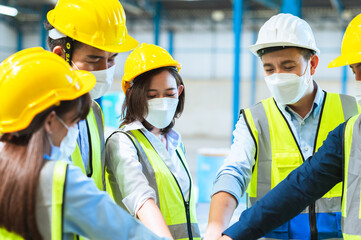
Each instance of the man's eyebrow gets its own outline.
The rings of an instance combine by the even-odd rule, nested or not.
[[[265,63],[264,62],[263,67],[273,67],[273,64],[269,63]]]
[[[292,60],[286,60],[281,62],[282,65],[292,63],[296,63],[296,61]]]

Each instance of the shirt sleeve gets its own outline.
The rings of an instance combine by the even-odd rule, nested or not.
[[[117,203],[121,201],[132,215],[135,216],[139,209],[148,199],[153,199],[156,203],[156,195],[154,189],[150,186],[148,181],[142,170],[142,166],[139,161],[136,148],[131,140],[124,133],[116,133],[110,137],[106,145],[106,164],[109,169],[108,173],[114,175],[117,185],[121,194],[122,199],[116,199]],[[115,195],[114,197],[120,197]]]
[[[71,233],[83,236],[90,239],[102,239],[106,240],[121,239],[162,239],[154,234],[137,220],[135,219],[121,208],[115,204],[106,192],[98,190],[92,179],[86,177],[79,168],[69,164],[66,181],[64,212],[64,233],[67,234]]]
[[[227,192],[232,195],[237,199],[237,203],[239,203],[242,196],[246,190],[251,178],[253,165],[256,163],[254,157],[256,149],[254,141],[243,117],[241,114],[236,126],[236,128],[233,133],[234,138],[230,153],[226,159],[224,163],[218,172],[216,178],[214,182],[212,194],[213,195],[221,191]]]
[[[343,143],[343,131],[345,124],[343,123],[330,133],[320,149],[312,157],[307,160],[299,167],[290,173],[287,178],[279,184],[252,207],[244,211],[238,221],[223,233],[234,239],[257,239],[263,236],[268,232],[281,225],[300,213],[304,209],[313,202],[321,197],[330,190],[333,186],[342,181],[343,169],[343,157],[342,153]]]

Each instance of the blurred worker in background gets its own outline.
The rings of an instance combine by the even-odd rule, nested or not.
[[[360,150],[361,136],[361,115],[356,115],[346,122],[341,124],[329,134],[322,147],[310,158],[301,166],[294,171],[283,181],[252,207],[243,212],[238,222],[225,231],[225,235],[221,239],[246,239],[248,240],[257,239],[262,236],[267,232],[289,220],[300,212],[311,203],[322,196],[339,182],[343,181],[342,210],[342,226],[343,238],[347,240],[361,239],[361,218],[360,214],[361,198],[360,190],[361,188],[361,154]],[[356,80],[360,80],[359,69],[358,65],[361,61],[360,46],[361,48],[361,13],[351,21],[346,30],[344,36],[341,49],[341,55],[330,63],[329,67],[349,65],[355,73]]]
[[[290,14],[279,14],[272,17],[261,27],[256,44],[250,46],[250,50],[262,60],[265,80],[272,96],[249,108],[242,110],[234,133],[234,140],[230,154],[218,173],[215,181],[210,209],[209,220],[205,239],[217,239],[227,227],[234,211],[243,194],[247,191],[249,207],[282,181],[293,170],[299,166],[319,149],[329,132],[346,120],[359,112],[359,106],[354,98],[346,95],[324,92],[313,79],[319,61],[318,56],[319,52],[310,26],[303,20]],[[338,184],[318,201],[309,203],[307,208],[303,209],[302,213],[276,229],[266,234],[265,238],[276,239],[341,239],[342,235],[340,227],[341,223],[341,205],[342,185]]]
[[[96,79],[96,85],[90,92],[91,99],[97,99],[104,95],[110,88],[113,81],[115,68],[115,58],[119,52],[129,51],[137,46],[139,43],[127,34],[126,22],[126,18],[123,7],[118,0],[95,0],[89,1],[67,0],[59,0],[57,4],[53,10],[49,11],[47,16],[48,22],[44,25],[49,32],[48,43],[50,50],[63,58],[75,69],[86,70],[95,75]],[[104,146],[104,130],[103,115],[100,107],[94,100],[90,112],[86,119],[79,122],[78,127],[80,133],[75,151],[70,157],[75,166],[81,167],[83,173],[93,178],[98,188],[102,190],[105,189],[104,168],[105,155]]]
[[[360,59],[361,53],[361,40],[360,35],[361,37],[360,30],[358,25],[359,23],[356,17],[355,20],[350,23],[345,32],[342,43],[341,51],[341,55],[335,59],[329,64],[329,68],[349,65],[351,69],[355,76],[355,80],[351,86],[357,91],[355,96],[359,104],[361,103],[361,57]]]
[[[159,46],[143,43],[130,54],[126,60],[124,75],[122,81],[122,87],[126,97],[123,107],[123,120],[119,129],[108,138],[106,145],[106,166],[111,194],[117,203],[142,222],[151,230],[161,236],[171,237],[175,239],[200,239],[200,234],[196,219],[196,212],[195,197],[193,192],[192,181],[185,157],[185,151],[180,134],[173,129],[175,118],[179,117],[183,111],[185,99],[184,85],[181,77],[178,72],[182,67],[168,52]]]
[[[50,239],[54,240],[67,239],[75,239],[74,234],[83,236],[90,239],[160,239],[113,202],[107,193],[98,189],[92,180],[84,176],[79,168],[67,163],[66,159],[74,150],[78,133],[77,123],[86,117],[91,107],[91,99],[88,93],[95,84],[95,76],[85,71],[73,70],[62,58],[41,48],[31,48],[14,54],[0,64],[0,96],[1,100],[0,117],[0,125],[1,141],[4,145],[0,152],[0,239]]]

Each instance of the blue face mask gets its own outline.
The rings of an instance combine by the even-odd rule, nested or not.
[[[51,152],[50,156],[46,155],[45,156],[46,159],[53,160],[68,160],[69,158],[76,148],[79,131],[76,125],[72,126],[73,127],[68,127],[65,123],[60,117],[56,116],[60,123],[68,130],[67,134],[63,139],[60,144],[60,147],[55,146],[52,142],[50,136],[48,135],[49,142],[51,146]]]

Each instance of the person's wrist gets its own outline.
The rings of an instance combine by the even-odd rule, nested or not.
[[[232,238],[228,237],[230,236],[224,235],[220,238],[218,239],[221,240],[232,240]]]
[[[213,239],[219,239],[222,235],[223,229],[221,224],[213,223],[209,223],[211,224],[208,224],[206,232],[204,239],[210,240]]]

